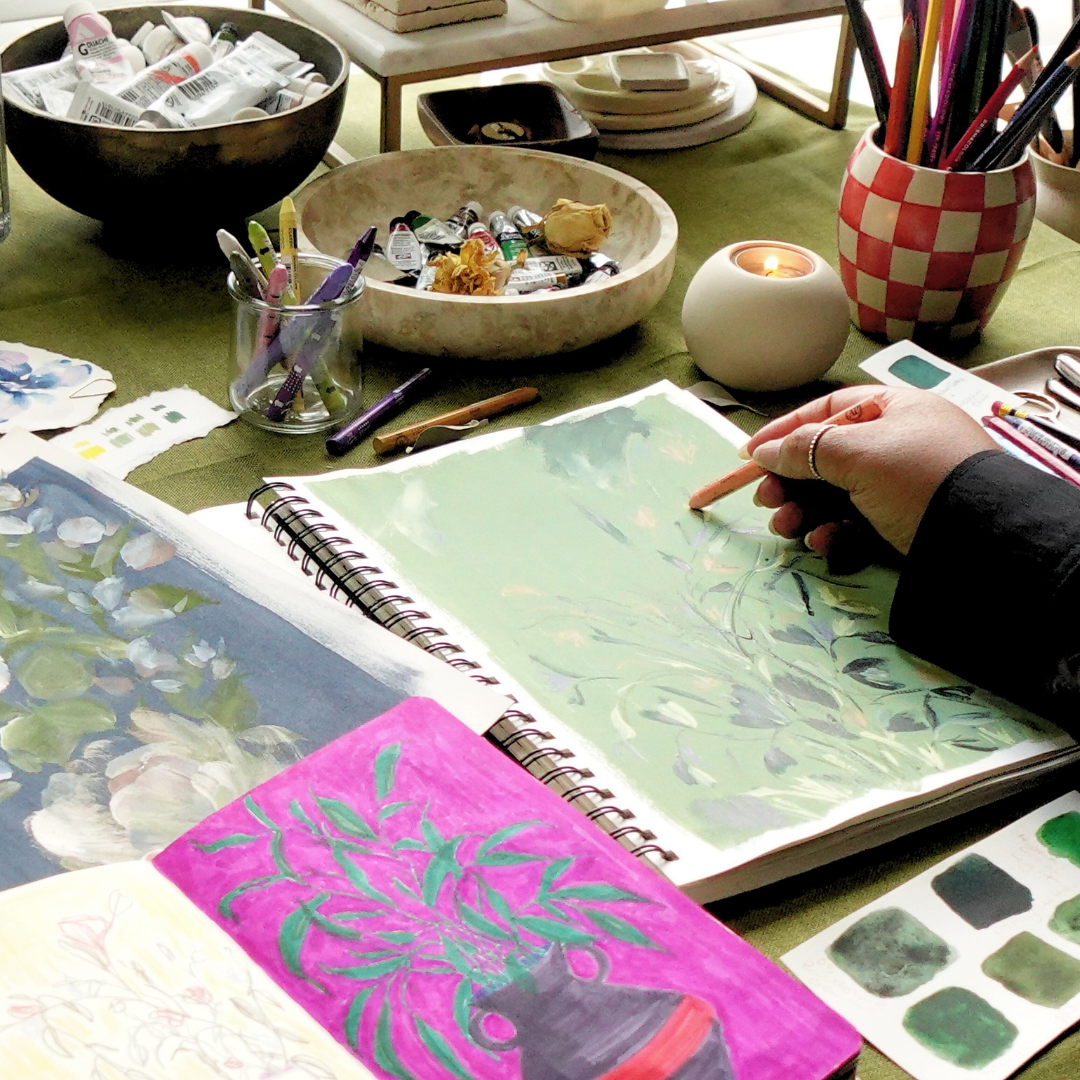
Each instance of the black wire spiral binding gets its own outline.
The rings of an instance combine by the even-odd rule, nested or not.
[[[262,484],[251,493],[246,505],[246,514],[266,528],[309,577],[314,566],[314,584],[328,595],[360,610],[367,617],[487,686],[499,686],[499,679],[482,671],[479,663],[463,655],[461,646],[447,638],[445,629],[424,623],[432,616],[414,606],[416,601],[404,594],[365,553],[352,547],[287,481],[273,481]],[[566,785],[567,777],[589,780],[595,776],[588,768],[562,764],[539,772],[548,760],[563,760],[577,756],[570,749],[535,745],[553,739],[552,735],[537,728],[534,716],[511,706],[487,734],[491,741],[545,785],[554,786],[561,798],[569,802],[599,800],[600,804],[582,808],[582,812],[638,857],[655,856],[666,863],[678,857],[654,842],[655,833],[635,826],[610,827],[616,821],[634,817],[633,812],[604,802],[613,797],[609,790],[589,784]],[[632,843],[628,838],[634,834],[646,843]],[[271,498],[265,505],[260,501],[265,495]]]

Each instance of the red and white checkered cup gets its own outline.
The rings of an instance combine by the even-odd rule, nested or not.
[[[838,227],[840,272],[849,300],[852,322],[865,333],[889,339],[959,340],[979,332],[989,320],[1018,265],[1035,213],[1035,179],[1027,154],[1014,166],[989,172],[947,172],[910,164],[886,154],[876,143],[877,124],[863,134],[848,163],[841,188]]]

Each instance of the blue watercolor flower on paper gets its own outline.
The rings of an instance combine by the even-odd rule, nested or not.
[[[34,365],[27,353],[11,349],[0,349],[0,421],[12,420],[35,404],[46,401],[58,389],[79,386],[89,379],[93,371],[93,365],[65,357],[55,357]]]

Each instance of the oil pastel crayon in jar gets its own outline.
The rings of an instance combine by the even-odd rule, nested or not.
[[[226,279],[234,310],[234,330],[228,376],[229,401],[244,420],[263,429],[288,434],[307,434],[325,431],[349,421],[360,407],[362,338],[357,308],[366,284],[362,273],[348,286],[353,267],[327,256],[298,252],[297,290],[308,302],[294,305],[281,303],[281,294],[288,275],[281,271],[279,287],[263,299],[244,286],[234,271]]]

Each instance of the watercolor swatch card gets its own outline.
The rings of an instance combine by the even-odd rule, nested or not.
[[[918,1080],[1004,1080],[1060,1034],[1080,1021],[1080,794],[1073,791],[941,863],[834,925],[784,956],[784,963],[826,1002],[851,1021],[867,1039]]]
[[[433,618],[466,653],[494,672],[544,730],[575,752],[677,859],[665,869],[699,901],[762,884],[845,853],[837,843],[879,843],[882,823],[902,833],[920,806],[943,818],[955,794],[993,798],[992,786],[1018,771],[1060,764],[1078,751],[1059,729],[898,649],[887,632],[895,575],[879,568],[836,579],[817,555],[768,532],[768,512],[753,505],[750,487],[697,514],[686,507],[689,493],[736,465],[737,430],[690,394],[665,383],[540,425],[493,433],[372,469],[346,470],[288,482],[353,546]]]
[[[96,414],[101,402],[117,388],[110,372],[91,362],[71,358],[30,345],[0,341],[0,433],[16,426],[28,431],[53,430],[72,427],[88,420]]]
[[[845,1074],[861,1047],[857,1033],[799,984],[607,837],[578,812],[430,700],[411,699],[286,770],[196,826],[154,859],[152,863],[314,1019],[379,1077],[403,1080],[514,1080],[518,1077],[611,1078],[676,1077],[698,1080],[817,1080]]]
[[[505,700],[397,638],[233,548],[171,508],[24,432],[11,432],[0,443],[0,739],[0,889],[68,869],[123,862],[155,853],[193,825],[303,756],[415,693],[434,697],[477,730],[486,730],[506,708]]]

